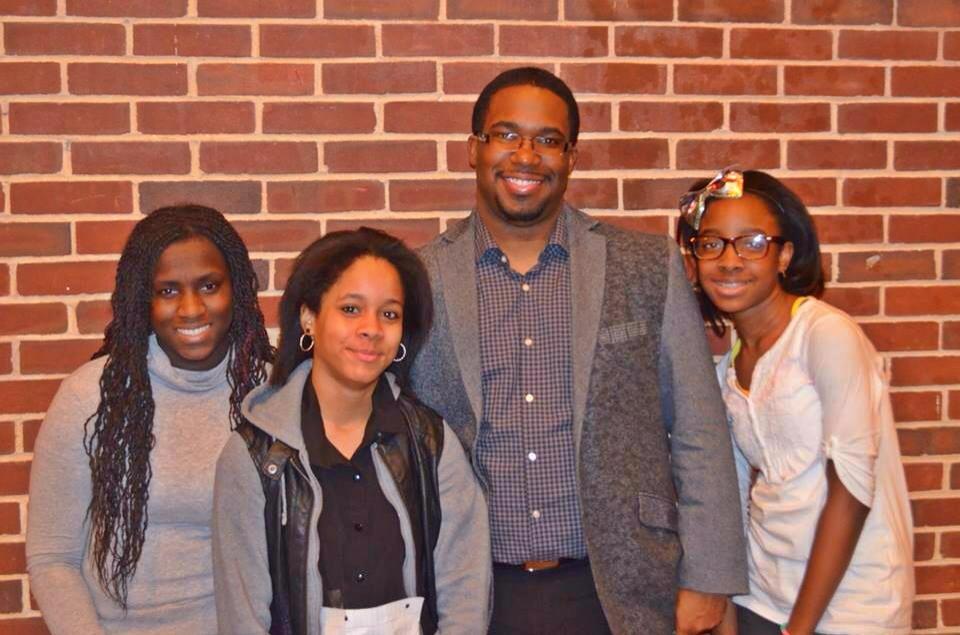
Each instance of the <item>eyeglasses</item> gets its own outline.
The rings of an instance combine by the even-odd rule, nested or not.
[[[474,135],[480,142],[487,143],[496,150],[502,152],[516,152],[521,148],[525,139],[530,141],[532,151],[542,156],[558,157],[566,153],[573,144],[561,136],[548,134],[529,136],[522,135],[515,131],[507,130],[496,130],[486,133],[478,133]]]
[[[761,233],[753,233],[730,238],[700,235],[692,237],[690,241],[691,249],[695,257],[701,260],[711,260],[720,258],[726,249],[727,244],[732,245],[737,256],[744,260],[758,260],[764,258],[767,254],[771,243],[782,245],[788,241],[782,237],[768,235]]]

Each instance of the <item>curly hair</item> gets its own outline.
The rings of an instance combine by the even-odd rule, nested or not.
[[[155,442],[153,424],[155,407],[147,365],[148,343],[152,328],[150,314],[154,274],[159,257],[170,244],[194,237],[205,237],[220,250],[229,268],[233,297],[233,317],[227,336],[231,344],[226,376],[230,387],[230,424],[233,429],[242,421],[240,406],[245,395],[267,377],[267,365],[274,357],[257,299],[258,282],[245,245],[230,223],[217,210],[197,205],[179,205],[158,209],[136,224],[125,245],[118,264],[111,302],[113,317],[105,330],[103,344],[92,357],[107,357],[99,382],[100,398],[98,409],[85,422],[84,446],[91,470],[92,492],[87,514],[92,527],[92,551],[97,574],[105,593],[126,610],[127,587],[136,570],[148,525],[148,490],[152,475],[150,454]]]

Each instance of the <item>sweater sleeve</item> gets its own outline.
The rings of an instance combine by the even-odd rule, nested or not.
[[[97,408],[90,396],[100,394],[87,366],[63,382],[46,414],[36,441],[30,478],[26,554],[32,593],[36,598],[47,626],[54,635],[94,635],[103,633],[91,592],[83,576],[82,570],[89,532],[86,514],[91,495],[91,481],[88,460],[83,447],[84,425],[86,418]]]
[[[678,499],[679,533],[683,554],[678,573],[678,586],[698,591],[722,594],[736,594],[747,592],[746,555],[739,493],[732,446],[721,395],[704,333],[704,326],[697,304],[684,274],[678,250],[670,243],[668,260],[669,282],[664,308],[659,366],[661,401],[670,442],[671,462]]]
[[[438,470],[439,489],[442,520],[438,541],[434,551],[439,620],[439,630],[442,635],[464,635],[485,633],[487,629],[491,588],[491,559],[489,529],[486,501],[460,443],[450,427],[444,422],[444,443]]]
[[[219,632],[225,635],[266,635],[271,625],[272,586],[269,568],[264,517],[265,499],[262,484],[244,441],[237,432],[229,438],[218,460],[215,481],[212,525],[213,529],[213,560],[214,586]]]

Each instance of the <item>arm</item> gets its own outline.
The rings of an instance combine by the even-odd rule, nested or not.
[[[272,584],[270,574],[265,531],[264,510],[265,500],[260,479],[243,439],[235,432],[229,439],[218,460],[214,487],[213,532],[213,547],[214,585],[219,633],[234,635],[266,635],[271,625]]]
[[[438,475],[442,521],[437,544],[434,550],[440,633],[444,635],[485,633],[489,617],[489,600],[491,592],[491,559],[489,529],[486,501],[458,440],[448,425],[444,422],[444,444],[438,469]]]
[[[36,443],[31,472],[26,543],[26,555],[32,593],[36,598],[48,628],[56,635],[93,635],[103,633],[90,589],[83,577],[83,562],[90,530],[85,517],[91,494],[90,470],[83,444],[84,420],[97,404],[90,405],[83,395],[100,395],[92,381],[81,390],[74,376],[64,381],[44,419]]]

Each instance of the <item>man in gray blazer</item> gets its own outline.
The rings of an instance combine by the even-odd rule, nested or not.
[[[577,160],[578,106],[568,87],[554,75],[532,67],[503,72],[484,89],[475,105],[468,153],[477,179],[476,209],[421,251],[431,276],[436,312],[433,330],[411,373],[412,388],[421,399],[442,414],[468,450],[489,502],[495,588],[491,633],[701,633],[719,623],[729,594],[746,592],[745,550],[730,438],[698,308],[685,278],[679,252],[667,237],[626,232],[594,220],[564,202],[565,186]]]

